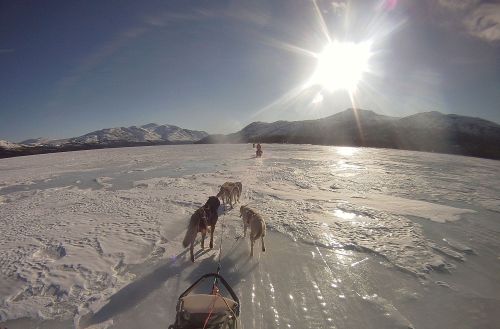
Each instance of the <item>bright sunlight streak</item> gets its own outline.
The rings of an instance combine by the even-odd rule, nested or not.
[[[317,56],[318,60],[317,67],[308,84],[309,85],[318,85],[329,91],[334,91],[342,89],[350,92],[354,92],[358,84],[361,80],[363,73],[368,70],[368,63],[371,56],[371,42],[358,43],[333,41],[325,47],[323,51]]]
[[[334,149],[338,152],[337,153],[343,156],[351,156],[358,152],[359,150],[359,148],[351,147],[337,147]]]

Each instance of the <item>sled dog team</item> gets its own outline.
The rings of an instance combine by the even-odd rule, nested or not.
[[[210,232],[210,248],[213,248],[213,236],[218,217],[218,209],[221,203],[219,197],[224,204],[229,204],[231,207],[238,202],[242,191],[242,186],[241,182],[226,182],[220,188],[219,193],[215,196],[210,196],[205,204],[201,207],[197,209],[191,217],[188,226],[183,242],[184,247],[190,246],[190,253],[191,261],[194,262],[194,242],[199,231],[202,237],[201,242],[201,248],[204,249],[204,243],[207,232]],[[265,252],[265,248],[264,239],[266,231],[266,227],[264,219],[257,212],[246,205],[240,206],[240,216],[243,221],[244,233],[244,237],[246,237],[247,228],[250,228],[250,233],[251,249],[250,256],[253,256],[253,248],[256,240],[261,239],[262,252]]]
[[[221,198],[224,204],[228,204],[232,207],[233,206],[233,202],[234,200],[234,204],[239,201],[242,189],[242,183],[240,182],[225,182],[220,188],[220,190],[216,196],[217,198]]]

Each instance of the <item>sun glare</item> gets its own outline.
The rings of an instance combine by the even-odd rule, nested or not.
[[[334,149],[338,152],[337,153],[343,156],[351,156],[358,152],[359,150],[359,148],[351,147],[337,147]]]
[[[312,101],[312,104],[317,104],[322,102],[324,98],[322,94],[320,92],[316,94]]]
[[[354,92],[358,84],[361,80],[363,73],[367,71],[368,67],[368,62],[371,55],[371,42],[356,43],[348,42],[343,42],[334,41],[326,46],[322,52],[317,57],[317,67],[309,82],[309,85],[318,85],[329,91],[334,91],[342,89],[350,92]]]

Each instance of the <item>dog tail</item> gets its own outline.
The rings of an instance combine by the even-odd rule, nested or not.
[[[197,224],[192,218],[188,226],[186,234],[182,243],[183,245],[183,247],[187,247],[189,245],[196,239],[197,231]]]

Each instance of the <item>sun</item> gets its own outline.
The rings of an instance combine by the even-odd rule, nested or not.
[[[359,82],[361,81],[363,75],[368,69],[369,60],[371,56],[371,42],[366,42],[358,43],[333,41],[326,46],[322,52],[317,55],[317,64],[316,69],[308,83],[309,86],[317,85],[329,91],[346,90],[351,93],[355,91]]]

